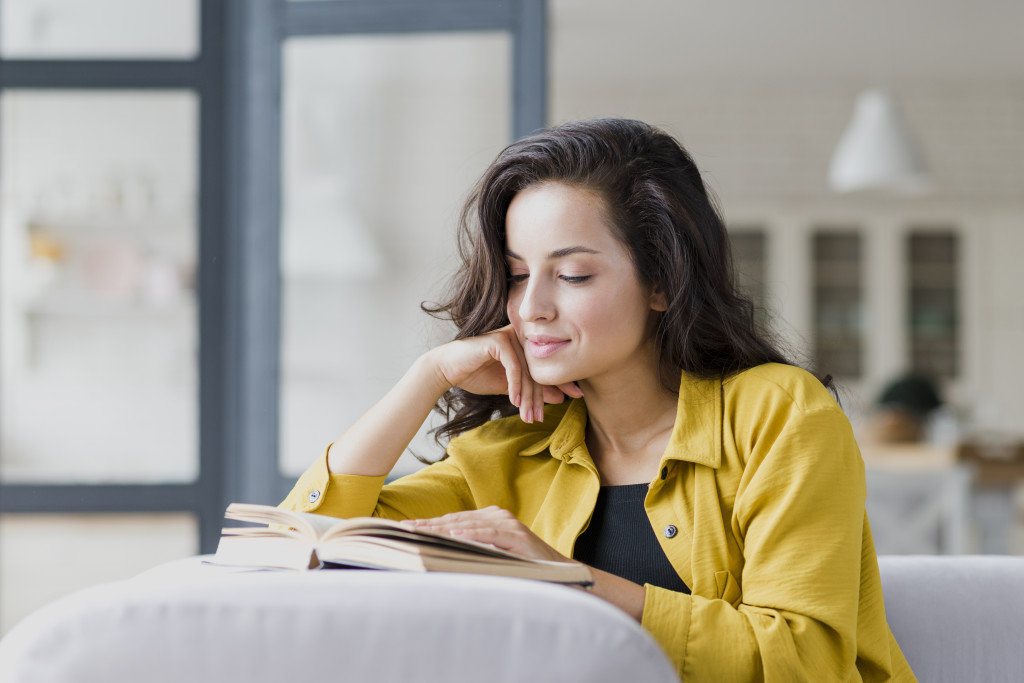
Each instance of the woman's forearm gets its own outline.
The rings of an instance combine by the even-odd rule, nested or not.
[[[391,390],[331,446],[327,464],[332,473],[377,476],[388,474],[443,394],[455,385],[475,394],[505,394],[517,406],[525,422],[542,419],[544,402],[561,402],[566,394],[575,397],[583,396],[581,390],[571,383],[555,387],[538,385],[530,377],[521,346],[511,325],[485,334],[452,342],[435,348],[422,355]]]
[[[392,389],[338,439],[331,445],[328,456],[328,466],[331,473],[376,476],[388,474],[416,434],[440,397],[450,388],[436,368],[429,352],[419,358]]]
[[[590,568],[594,583],[589,592],[615,605],[634,618],[637,622],[641,622],[643,614],[646,595],[646,588],[631,581],[598,569]]]

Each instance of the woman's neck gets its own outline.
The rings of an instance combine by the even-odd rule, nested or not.
[[[673,429],[677,408],[677,395],[665,388],[654,373],[636,373],[627,379],[610,386],[605,383],[581,382],[588,413],[586,443],[604,484],[613,485],[649,482],[654,478]]]

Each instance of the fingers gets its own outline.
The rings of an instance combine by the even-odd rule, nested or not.
[[[509,335],[513,346],[519,360],[521,373],[520,378],[521,389],[520,418],[527,423],[532,423],[536,416],[535,410],[536,410],[534,397],[536,384],[530,374],[524,351],[515,333],[510,330]]]
[[[478,510],[461,511],[430,519],[412,520],[403,520],[402,524],[415,528],[485,543],[526,556],[539,559],[562,560],[566,559],[549,546],[525,526],[510,512],[496,506],[492,506]]]
[[[545,385],[542,387],[543,393],[543,401],[547,404],[559,404],[563,402],[565,398],[565,394],[556,387]]]
[[[481,526],[491,526],[498,524],[519,523],[516,517],[510,512],[497,506],[492,505],[485,508],[448,513],[440,517],[415,520],[403,520],[403,522],[416,526],[433,526],[446,529],[455,528],[467,528]]]
[[[562,404],[567,396],[576,399],[583,398],[583,391],[574,383],[565,383],[554,386],[550,386],[546,385],[542,387],[543,391],[543,399],[546,404]]]
[[[544,421],[544,403],[561,404],[567,395],[573,398],[582,398],[582,392],[575,383],[567,383],[555,386],[545,385],[536,382],[531,375],[525,351],[511,325],[466,341],[472,344],[468,348],[476,347],[478,355],[482,350],[489,358],[465,364],[465,370],[457,375],[458,385],[473,393],[502,393],[507,390],[510,402],[519,410],[520,418],[525,422]]]
[[[531,376],[531,383],[533,391],[532,397],[533,401],[532,409],[533,411],[532,418],[543,423],[544,415],[544,386],[534,381]]]
[[[575,398],[583,398],[583,393],[580,387],[574,381],[557,385],[557,389],[566,395]]]
[[[497,359],[505,368],[508,383],[510,400],[519,409],[520,417],[524,422],[529,423],[543,419],[544,387],[535,382],[530,374],[524,351],[511,325],[498,330],[497,338],[499,347]]]
[[[521,420],[528,423],[533,421],[534,399],[534,383],[530,375],[523,350],[510,326],[498,331],[499,346],[498,359],[505,368],[508,385],[508,391],[511,403],[519,408]]]
[[[437,518],[408,520],[402,520],[402,524],[432,532],[465,537],[496,545],[495,541],[499,535],[514,534],[521,525],[516,517],[506,510],[493,506],[477,510],[463,511],[447,514]],[[509,540],[505,537],[505,544],[498,547],[509,546]]]
[[[501,362],[505,370],[509,397],[512,404],[520,409],[520,413],[522,416],[523,368],[523,364],[519,361],[513,345],[507,341],[503,346],[507,347],[507,351],[503,354],[499,349],[499,362]]]
[[[567,395],[574,398],[582,398],[583,392],[575,382],[564,383],[556,386],[543,385],[535,381],[530,374],[525,352],[511,325],[499,330],[514,352],[517,369],[512,362],[505,362],[509,385],[509,394],[513,404],[519,408],[521,419],[525,422],[544,421],[544,404],[561,404]]]
[[[547,385],[543,386],[543,398],[545,403],[550,404],[559,404],[563,402],[567,396],[571,398],[583,398],[583,392],[575,382],[570,382],[553,386]]]

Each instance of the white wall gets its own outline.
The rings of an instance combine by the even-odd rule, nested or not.
[[[1024,344],[1024,276],[1014,260],[1024,246],[1024,50],[1003,24],[1021,19],[1019,6],[993,0],[971,11],[910,1],[895,9],[876,3],[809,9],[806,3],[639,2],[626,11],[612,3],[552,0],[552,122],[607,115],[636,117],[663,127],[684,141],[720,200],[728,223],[763,225],[769,230],[769,290],[790,339],[798,344],[810,335],[809,234],[814,224],[846,222],[863,226],[868,252],[869,366],[862,381],[851,383],[847,404],[855,415],[867,411],[884,382],[905,368],[900,240],[910,223],[950,224],[963,232],[962,312],[963,316],[964,376],[946,389],[947,395],[978,426],[1024,438],[1024,362],[1017,352]],[[857,93],[871,85],[885,85],[897,98],[929,166],[936,191],[924,198],[836,197],[825,185],[830,156],[850,118]]]

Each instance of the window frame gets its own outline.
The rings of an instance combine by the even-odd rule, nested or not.
[[[86,484],[0,483],[0,514],[188,512],[198,519],[200,553],[213,552],[219,539],[225,505],[232,501],[277,503],[291,485],[291,479],[282,475],[278,463],[280,335],[280,250],[281,60],[284,40],[296,36],[455,31],[508,31],[512,37],[512,140],[547,125],[547,0],[325,0],[314,2],[279,0],[199,0],[199,53],[192,59],[0,59],[0,89],[190,90],[199,101],[197,189],[198,261],[197,265],[199,474],[194,482],[178,484]]]

